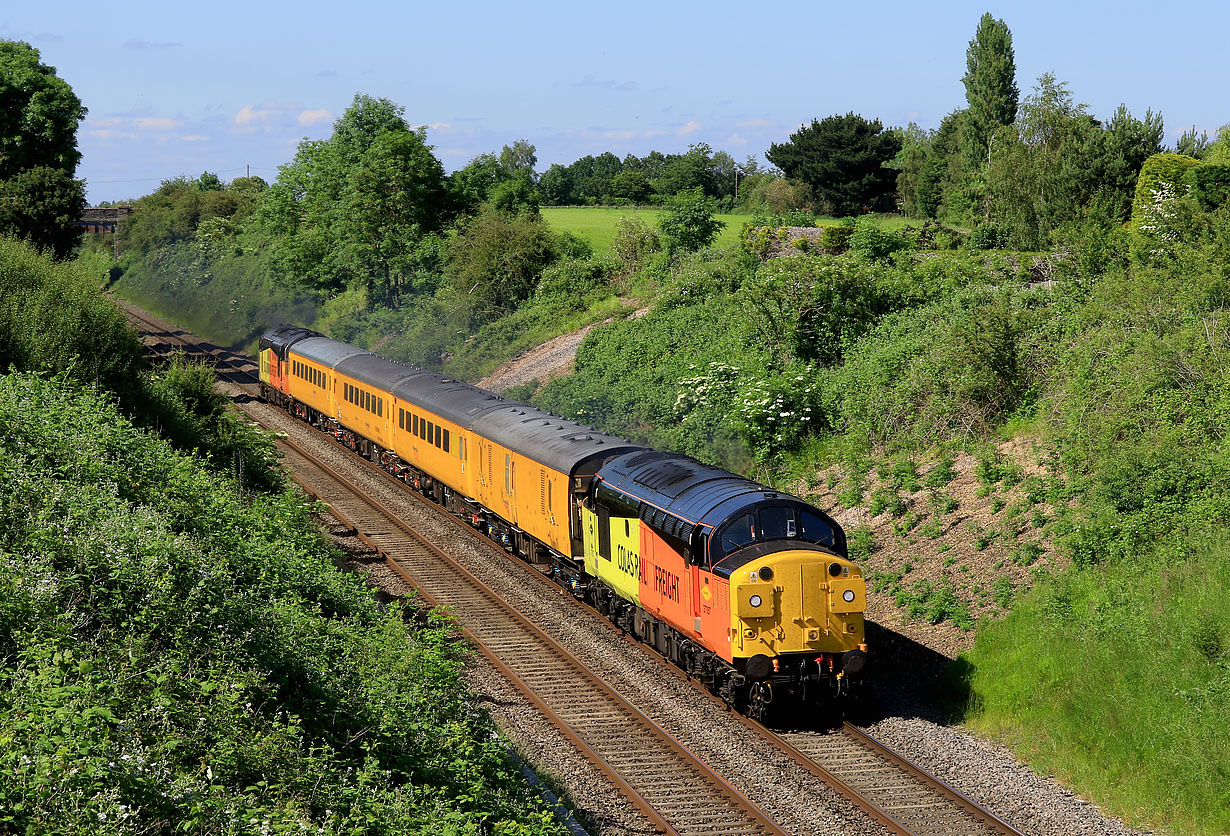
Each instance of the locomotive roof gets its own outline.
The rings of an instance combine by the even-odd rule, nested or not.
[[[753,481],[681,455],[651,450],[643,450],[622,455],[607,462],[598,473],[603,482],[627,495],[644,501],[688,522],[716,526],[737,509],[757,502],[778,499],[802,502],[793,496],[779,492]]]
[[[306,338],[320,335],[316,332],[298,326],[284,325],[269,330],[260,339],[258,344],[260,350],[271,349],[275,350],[281,360],[285,360],[287,349],[293,344]]]

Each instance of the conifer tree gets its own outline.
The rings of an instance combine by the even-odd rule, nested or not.
[[[1011,33],[1004,21],[996,19],[988,12],[982,16],[974,37],[967,48],[967,71],[963,78],[967,101],[967,116],[962,124],[966,170],[976,170],[987,162],[990,140],[996,129],[1014,122],[1020,93],[1015,80],[1015,67]]]

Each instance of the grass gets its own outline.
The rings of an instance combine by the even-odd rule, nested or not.
[[[1080,789],[1133,820],[1176,833],[1215,834],[1230,832],[1230,541],[1210,542],[1184,564],[1077,568],[1041,584],[1015,604],[1011,615],[980,630],[974,651],[961,660],[974,690],[969,721],[977,730],[1008,740],[1034,767]],[[1011,605],[1015,590],[1001,578],[993,591],[1001,607]]]
[[[610,252],[615,222],[622,217],[638,217],[651,227],[656,228],[658,218],[664,210],[645,207],[551,207],[540,210],[543,216],[554,230],[571,232],[585,240],[599,253]],[[749,214],[717,214],[716,218],[726,224],[719,234],[716,245],[723,247],[738,243],[742,225],[753,217]],[[880,214],[874,216],[879,226],[886,230],[897,230],[914,222],[902,215]],[[819,226],[840,224],[842,219],[827,217],[821,217],[816,220]]]
[[[614,234],[615,223],[622,217],[638,217],[651,227],[656,228],[659,217],[664,210],[651,208],[623,207],[553,207],[540,210],[553,230],[570,232],[585,240],[599,253],[609,252]],[[726,224],[719,234],[716,245],[724,247],[738,243],[742,224],[752,218],[748,214],[719,214],[714,217]]]

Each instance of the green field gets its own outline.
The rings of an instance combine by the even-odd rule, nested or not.
[[[615,222],[622,217],[638,217],[651,227],[656,227],[658,218],[665,210],[645,207],[554,207],[541,209],[541,213],[554,230],[571,232],[584,239],[599,253],[609,252],[614,234]],[[716,218],[726,224],[719,235],[715,245],[723,247],[738,243],[741,229],[753,216],[749,214],[717,214]],[[903,215],[889,214],[878,214],[873,216],[881,227],[888,230],[895,230],[907,225],[911,222]],[[816,220],[818,225],[839,224],[841,219],[820,217]]]
[[[609,251],[614,234],[615,222],[622,217],[638,217],[650,226],[656,228],[658,218],[664,210],[651,208],[621,207],[617,208],[597,207],[557,207],[541,209],[543,216],[554,230],[571,232],[584,239],[599,253]],[[719,234],[716,244],[721,247],[737,243],[742,225],[753,216],[746,214],[719,214],[715,217],[726,224]]]

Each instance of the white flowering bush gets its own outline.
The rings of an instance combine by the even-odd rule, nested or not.
[[[783,452],[795,448],[805,435],[816,432],[823,423],[815,367],[799,364],[782,373],[769,372],[762,368],[749,369],[723,362],[712,362],[702,373],[679,381],[680,390],[675,406],[676,416],[684,425],[701,420],[703,416],[717,412],[727,415],[730,425],[743,435],[755,459],[760,463],[768,462]]]

